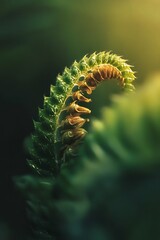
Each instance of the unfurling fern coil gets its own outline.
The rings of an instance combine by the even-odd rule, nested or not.
[[[55,86],[51,85],[50,90],[50,97],[44,97],[44,105],[42,109],[39,109],[39,122],[34,122],[35,132],[32,137],[32,145],[30,149],[30,153],[33,160],[29,160],[29,164],[39,173],[45,175],[56,175],[59,171],[60,167],[66,160],[66,156],[70,156],[74,154],[76,147],[85,135],[86,131],[83,127],[83,125],[90,120],[81,116],[83,115],[90,114],[91,110],[83,106],[83,103],[87,103],[92,100],[88,97],[97,86],[103,81],[115,78],[119,81],[122,88],[126,91],[134,91],[134,87],[132,83],[135,78],[134,72],[132,71],[131,66],[127,64],[125,60],[118,56],[109,52],[101,52],[97,54],[95,53],[89,56],[85,56],[78,62],[75,61],[70,68],[65,68],[63,74],[57,76],[56,82]]]

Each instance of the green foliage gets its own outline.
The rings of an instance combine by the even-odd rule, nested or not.
[[[77,130],[77,128],[72,131],[71,129],[72,127],[69,122],[69,128],[65,127],[60,132],[58,127],[61,127],[61,119],[64,120],[66,119],[66,115],[61,117],[68,107],[72,108],[71,103],[78,102],[82,101],[78,99],[75,100],[73,97],[74,92],[84,93],[85,90],[81,89],[83,81],[87,89],[86,91],[89,95],[92,91],[94,89],[87,85],[86,80],[88,75],[93,72],[93,74],[96,67],[102,66],[106,64],[110,67],[113,67],[119,74],[119,75],[123,89],[127,91],[133,91],[134,89],[132,82],[135,78],[134,74],[130,67],[125,60],[120,57],[109,52],[101,52],[97,54],[95,53],[88,57],[86,55],[83,59],[78,62],[75,61],[70,68],[65,68],[65,69],[62,75],[58,75],[55,86],[51,85],[49,97],[44,97],[44,104],[43,109],[39,109],[39,121],[34,123],[35,128],[35,132],[32,138],[32,146],[30,150],[31,155],[33,160],[29,160],[29,164],[39,173],[43,175],[57,175],[62,163],[63,163],[61,154],[60,153],[63,146],[69,151],[72,150],[72,145],[75,141],[75,139],[79,138],[78,133],[81,137],[82,132],[84,135],[85,133],[81,127],[78,127],[79,132]],[[64,133],[66,130],[66,140],[64,144],[62,137],[62,132]],[[80,111],[74,114],[70,112],[70,116],[78,116],[82,113]],[[89,93],[87,92],[88,88],[91,92]],[[109,79],[110,75],[106,77]],[[84,78],[84,81],[80,80]],[[86,111],[88,109],[82,109]],[[81,100],[85,102],[86,100]],[[81,85],[77,85],[80,83]]]
[[[154,81],[141,88],[136,94],[128,96],[114,97],[112,107],[104,109],[102,119],[93,121],[92,127],[79,151],[80,158],[76,161],[71,161],[69,166],[63,169],[60,176],[55,180],[51,178],[23,177],[18,180],[20,189],[24,192],[29,208],[31,222],[34,226],[35,234],[33,239],[45,239],[74,240],[81,239],[94,240],[115,239],[138,240],[143,239],[147,240],[154,239],[158,239],[160,235],[159,229],[160,215],[159,203],[160,199],[160,192],[159,188],[160,180],[160,153],[159,149],[160,135],[160,104],[159,100],[160,86],[160,80]]]

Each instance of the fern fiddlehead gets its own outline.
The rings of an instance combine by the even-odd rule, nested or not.
[[[35,132],[32,138],[32,146],[30,150],[30,153],[33,160],[29,160],[29,164],[40,173],[44,175],[56,175],[61,165],[65,160],[65,156],[73,153],[77,145],[86,134],[86,130],[81,127],[90,120],[88,118],[84,118],[80,115],[86,114],[90,114],[91,110],[83,106],[83,103],[87,103],[92,100],[88,97],[97,86],[98,85],[105,80],[115,78],[119,80],[120,84],[125,91],[133,91],[134,87],[132,82],[135,78],[134,73],[131,68],[126,62],[127,61],[118,56],[109,52],[101,52],[97,54],[93,53],[90,57],[85,56],[78,62],[75,61],[70,68],[65,68],[63,74],[57,76],[56,82],[55,86],[51,85],[49,97],[44,97],[44,105],[42,109],[39,109],[39,122],[34,122]]]

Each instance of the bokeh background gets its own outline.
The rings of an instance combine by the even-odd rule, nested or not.
[[[42,106],[43,100],[43,95],[49,94],[49,85],[54,83],[58,73],[62,73],[65,66],[70,66],[75,59],[80,60],[83,55],[91,53],[95,51],[107,51],[111,50],[115,53],[129,59],[129,63],[134,66],[137,77],[136,86],[140,85],[153,74],[160,71],[160,0],[99,0],[30,0],[0,0],[0,63],[1,69],[0,73],[1,85],[0,89],[1,111],[1,153],[0,184],[1,189],[0,204],[0,239],[5,240],[22,239],[27,231],[28,226],[25,213],[25,206],[21,197],[15,188],[13,182],[13,177],[17,175],[22,175],[30,172],[26,163],[26,156],[24,148],[24,140],[33,130],[32,119],[37,119],[37,107]],[[109,84],[95,91],[94,96],[93,116],[98,117],[100,106],[109,103],[109,97],[113,92],[117,92],[116,84]]]

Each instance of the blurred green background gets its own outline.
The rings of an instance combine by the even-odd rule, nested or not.
[[[43,95],[49,94],[49,88],[50,84],[55,82],[57,74],[62,72],[65,66],[70,66],[75,59],[80,60],[83,55],[91,53],[95,51],[107,51],[111,50],[115,53],[129,59],[129,63],[135,66],[134,70],[137,71],[137,86],[154,73],[159,71],[160,55],[160,2],[157,0],[111,0],[80,0],[0,0],[0,54],[1,78],[0,98],[2,103],[1,112],[1,170],[0,174],[1,178],[0,183],[1,188],[0,209],[0,239],[4,240],[21,238],[27,229],[27,221],[25,215],[25,207],[20,195],[15,189],[12,180],[13,176],[17,175],[21,175],[29,172],[26,162],[26,158],[23,144],[24,140],[33,130],[32,119],[37,117],[37,107],[42,106],[43,100]],[[102,88],[97,89],[94,94],[93,115],[98,116],[101,105],[106,105],[112,92],[118,92],[115,83],[106,85]],[[103,97],[100,99],[99,94]]]

